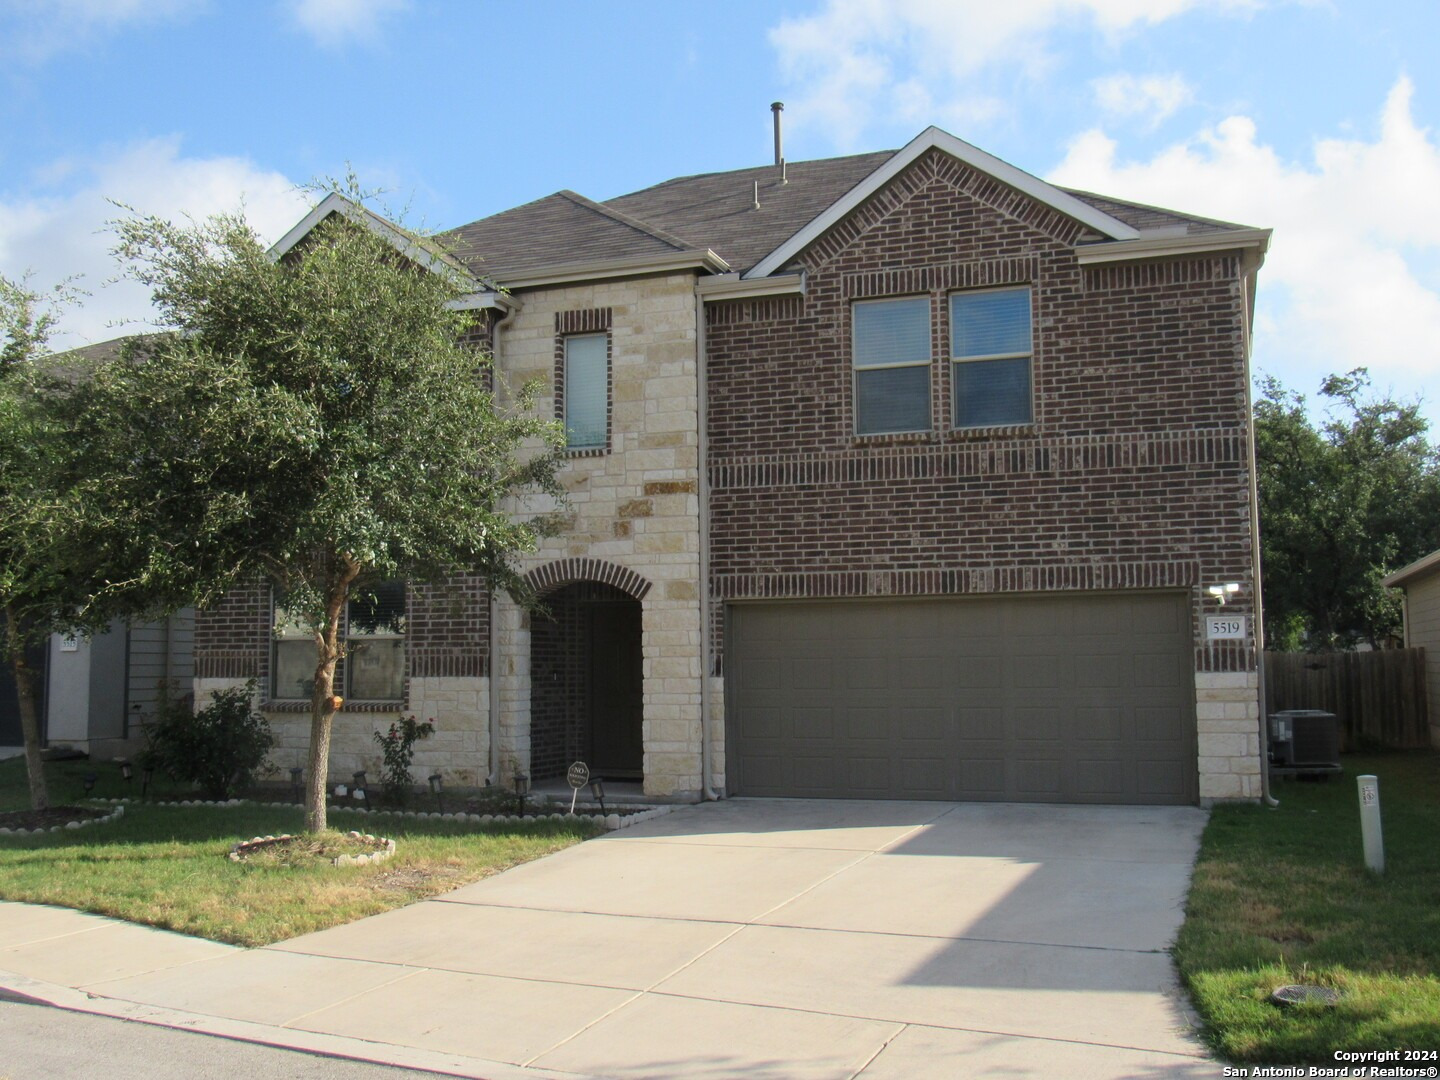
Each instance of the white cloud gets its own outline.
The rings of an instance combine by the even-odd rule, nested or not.
[[[1276,230],[1271,249],[1259,279],[1255,366],[1281,376],[1292,388],[1313,393],[1322,375],[1368,365],[1377,385],[1410,396],[1440,377],[1440,284],[1429,274],[1440,256],[1440,144],[1430,131],[1417,125],[1411,111],[1412,83],[1402,75],[1386,97],[1375,137],[1317,139],[1309,162],[1287,160],[1262,141],[1253,119],[1234,116],[1143,161],[1121,161],[1115,142],[1100,130],[1087,131],[1071,142],[1065,159],[1048,178],[1054,182]]]
[[[322,46],[328,48],[337,48],[355,41],[372,41],[378,36],[381,24],[387,18],[406,9],[410,0],[286,0],[294,20],[300,28]]]
[[[794,124],[817,126],[842,149],[853,149],[877,120],[899,116],[912,123],[920,86],[925,88],[926,122],[961,123],[986,119],[1004,110],[1000,99],[976,86],[981,74],[1013,73],[1039,78],[1054,62],[1049,36],[1058,29],[1086,24],[1111,37],[1197,9],[1244,13],[1258,8],[1265,0],[957,0],[828,0],[816,15],[784,20],[768,34],[785,78],[800,94],[786,106]]]
[[[105,285],[118,271],[110,252],[114,239],[105,225],[122,214],[107,198],[130,205],[139,212],[175,219],[188,215],[198,218],[243,206],[251,226],[267,241],[276,240],[306,213],[311,201],[285,177],[241,158],[183,158],[177,137],[140,142],[104,157],[80,170],[53,170],[68,183],[64,192],[51,189],[16,194],[0,192],[0,274],[15,279],[32,270],[34,286],[43,288],[72,275],[82,275],[78,285],[92,293],[81,308],[65,317],[53,347],[72,347],[144,329],[153,314],[147,290],[128,279]],[[113,325],[139,319],[139,325]]]
[[[1095,80],[1091,84],[1097,104],[1105,111],[1117,116],[1138,118],[1154,128],[1193,99],[1194,89],[1180,74],[1140,76],[1128,73],[1117,73]]]
[[[39,63],[64,50],[84,47],[97,37],[131,24],[162,21],[190,15],[205,6],[207,0],[0,0],[0,54],[19,58],[31,63]]]

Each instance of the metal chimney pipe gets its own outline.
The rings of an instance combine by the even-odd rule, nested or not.
[[[783,102],[776,101],[770,105],[773,115],[774,137],[774,164],[779,167],[783,162],[781,113],[784,108]]]

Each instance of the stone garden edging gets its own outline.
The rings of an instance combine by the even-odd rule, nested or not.
[[[668,804],[640,807],[633,804],[617,804],[618,808],[638,811],[625,815],[614,813],[603,815],[558,813],[517,815],[472,814],[461,812],[439,812],[384,810],[371,810],[366,808],[332,805],[327,807],[327,811],[452,821],[479,824],[516,824],[539,821],[563,821],[573,818],[585,818],[597,822],[607,831],[615,831],[674,811],[678,806]],[[107,800],[120,805],[121,812],[125,803],[140,802],[144,806],[167,807],[229,807],[249,805],[271,808],[298,808],[294,802],[273,802],[237,799],[219,801],[201,800],[183,800],[171,802],[147,801],[123,798]]]
[[[76,830],[90,826],[111,822],[124,815],[125,805],[117,805],[113,811],[101,817],[74,820],[61,824],[32,829],[0,827],[0,835],[21,836],[60,832],[66,830]],[[108,800],[113,803],[121,800]]]

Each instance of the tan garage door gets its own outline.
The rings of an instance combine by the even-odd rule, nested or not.
[[[733,604],[728,611],[726,649],[727,782],[732,795],[1114,803],[1194,803],[1197,795],[1192,650],[1188,601],[1180,594],[1122,594],[1009,598]]]

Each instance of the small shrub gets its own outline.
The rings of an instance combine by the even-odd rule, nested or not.
[[[413,715],[391,723],[387,732],[374,732],[372,736],[381,749],[384,763],[382,772],[384,797],[390,805],[405,806],[415,781],[410,771],[416,742],[429,736],[435,729],[434,719],[418,722]]]
[[[275,741],[265,718],[251,707],[256,684],[252,681],[244,686],[211,692],[212,703],[192,714],[189,699],[162,696],[153,719],[144,729],[148,747],[141,757],[142,766],[152,767],[179,782],[196,784],[205,798],[219,801],[231,798],[250,784]]]

